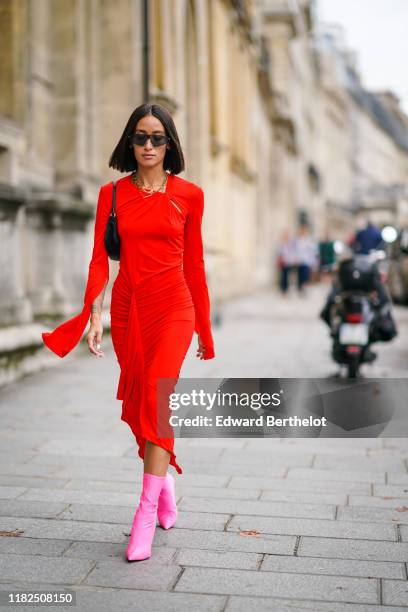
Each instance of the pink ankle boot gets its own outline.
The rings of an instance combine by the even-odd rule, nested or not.
[[[138,508],[137,509],[133,521],[129,544],[126,551],[127,559],[131,561],[147,559],[151,556],[151,548],[156,526],[156,522],[159,496],[163,486],[166,477],[158,476],[144,472],[143,481],[143,487]]]
[[[174,526],[177,518],[177,509],[175,491],[175,486],[174,477],[169,473],[167,473],[164,484],[159,497],[158,504],[158,510],[157,514],[160,525],[165,529],[168,529]]]

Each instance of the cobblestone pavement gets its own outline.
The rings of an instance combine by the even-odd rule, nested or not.
[[[0,567],[1,589],[57,589],[72,587],[77,593],[77,607],[51,608],[109,612],[126,610],[195,611],[324,611],[395,612],[408,608],[408,438],[329,439],[176,439],[176,453],[184,474],[176,477],[179,514],[176,528],[156,531],[151,559],[129,564],[124,557],[132,519],[139,497],[143,469],[129,427],[120,420],[121,404],[115,398],[119,370],[108,337],[104,337],[105,359],[95,359],[82,346],[52,367],[5,388],[0,393]],[[180,376],[249,377],[285,376],[324,377],[333,374],[328,333],[316,316],[326,288],[315,287],[304,301],[294,295],[284,299],[270,293],[236,301],[224,309],[225,324],[215,331],[217,358],[206,362],[195,359],[196,339],[192,345]],[[392,345],[379,347],[378,364],[366,373],[378,376],[404,376],[408,360],[407,327],[408,310],[398,308],[400,336]]]

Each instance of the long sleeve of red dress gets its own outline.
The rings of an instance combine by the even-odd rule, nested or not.
[[[204,210],[204,193],[202,189],[198,187],[197,192],[197,198],[191,201],[189,213],[184,228],[184,240],[183,269],[185,278],[191,294],[194,305],[196,321],[195,324],[195,330],[201,339],[205,348],[204,359],[210,359],[215,357],[213,337],[211,331],[210,310],[210,303],[205,270],[202,235],[201,227]]]
[[[62,358],[68,354],[80,341],[90,317],[92,304],[106,286],[109,279],[109,264],[108,255],[104,243],[104,237],[111,206],[108,192],[110,187],[106,185],[100,189],[97,206],[94,231],[94,240],[92,256],[89,265],[88,278],[84,298],[84,305],[81,313],[64,322],[51,332],[42,332],[42,338],[47,347],[57,355]]]

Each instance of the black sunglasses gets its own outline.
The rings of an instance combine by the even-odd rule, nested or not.
[[[163,134],[155,134],[137,133],[129,135],[129,140],[132,145],[144,146],[148,139],[150,139],[152,146],[156,147],[164,145],[168,143],[170,139],[167,135]]]

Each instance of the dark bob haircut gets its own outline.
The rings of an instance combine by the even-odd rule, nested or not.
[[[154,115],[162,124],[168,137],[170,137],[169,146],[163,160],[163,170],[169,170],[172,174],[177,174],[183,171],[185,167],[184,157],[175,125],[170,113],[164,106],[157,104],[150,104],[146,103],[137,107],[130,116],[122,135],[111,156],[109,162],[109,166],[121,172],[133,171],[137,170],[138,164],[134,155],[134,151],[129,139],[134,132],[137,124],[140,119],[149,114]]]

